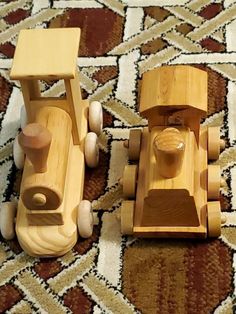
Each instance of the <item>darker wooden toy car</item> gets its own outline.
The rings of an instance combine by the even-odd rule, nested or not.
[[[143,237],[178,237],[197,238],[216,237],[220,235],[221,225],[221,211],[219,199],[219,194],[221,179],[220,166],[215,164],[208,164],[208,160],[215,160],[219,157],[220,149],[224,147],[224,141],[220,139],[220,127],[209,127],[200,125],[201,118],[205,116],[207,111],[207,73],[191,66],[164,66],[145,73],[142,80],[140,107],[140,115],[148,119],[148,126],[141,129],[134,129],[130,131],[129,140],[124,143],[128,150],[129,161],[139,162],[125,166],[123,177],[121,181],[125,199],[122,203],[121,212],[121,229],[123,234],[131,234]]]

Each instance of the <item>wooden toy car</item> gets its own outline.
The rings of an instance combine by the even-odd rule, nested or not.
[[[186,66],[164,66],[147,72],[143,75],[139,110],[141,115],[148,119],[148,126],[141,129],[134,129],[130,131],[129,140],[124,143],[128,150],[129,161],[139,161],[138,165],[133,163],[125,166],[122,182],[125,199],[122,203],[121,212],[121,230],[123,234],[130,234],[143,237],[173,237],[202,238],[219,236],[221,227],[221,211],[219,199],[219,191],[221,182],[220,167],[214,164],[208,164],[208,160],[217,160],[220,153],[220,149],[224,147],[224,141],[220,139],[220,128],[201,126],[199,121],[207,113],[207,73],[194,67]]]
[[[98,163],[99,153],[97,138],[102,129],[103,117],[101,104],[95,101],[90,104],[87,100],[82,100],[78,75],[76,67],[80,36],[80,28],[67,28],[63,29],[47,29],[21,30],[15,53],[10,77],[20,81],[24,99],[26,112],[22,111],[21,120],[22,131],[14,142],[13,151],[15,163],[18,168],[24,168],[23,172],[16,218],[16,226],[14,226],[14,219],[16,207],[13,203],[6,203],[2,205],[0,216],[0,227],[3,237],[10,240],[14,235],[14,228],[21,246],[29,255],[44,257],[59,256],[64,254],[74,246],[77,240],[77,225],[79,233],[83,238],[91,236],[93,228],[93,217],[90,201],[82,200],[84,180],[85,160],[89,167],[96,167]],[[43,97],[40,90],[39,80],[58,80],[63,79],[65,90],[65,97]],[[91,132],[88,133],[88,119]]]

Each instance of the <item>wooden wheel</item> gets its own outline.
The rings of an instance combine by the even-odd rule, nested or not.
[[[221,180],[221,175],[220,166],[218,165],[208,165],[208,199],[211,200],[215,200],[219,199],[220,184]]]
[[[89,132],[86,137],[85,140],[85,158],[87,166],[91,168],[95,168],[98,164],[99,160],[99,150],[97,140],[97,135],[93,132]]]
[[[134,198],[136,193],[136,189],[137,179],[138,168],[137,165],[126,165],[124,169],[123,176],[122,185],[123,183],[123,193],[125,197],[130,198]]]
[[[123,201],[121,207],[121,233],[125,235],[129,235],[133,234],[133,226],[134,210],[135,202],[133,201]]]
[[[28,123],[28,119],[26,111],[25,106],[23,106],[21,107],[20,116],[20,121],[21,129],[23,130],[27,124]]]
[[[134,129],[136,130],[130,130],[129,140],[128,145],[128,154],[129,160],[138,160],[140,155],[141,143],[141,141],[142,131],[138,129]]]
[[[101,103],[97,101],[92,101],[89,107],[89,125],[90,131],[95,133],[99,136],[102,131],[103,125],[103,113]]]
[[[14,141],[13,146],[13,156],[14,162],[17,168],[19,169],[23,169],[24,166],[25,154],[23,150],[19,144],[18,140],[18,136],[17,136]]]
[[[0,230],[2,235],[4,239],[9,240],[13,239],[15,236],[15,226],[14,222],[16,214],[16,210],[17,208],[16,203],[12,202],[6,202],[1,205],[0,214]]]
[[[221,232],[221,213],[220,202],[218,201],[214,201],[216,202],[208,202],[207,205],[207,218],[208,236],[211,237],[216,237],[220,236]]]
[[[221,140],[220,137],[220,127],[208,127],[208,159],[211,160],[217,160],[219,157],[220,151],[225,148],[225,144],[224,140]]]
[[[77,220],[77,224],[80,236],[84,238],[88,238],[92,235],[93,231],[93,225],[94,221],[93,220],[92,207],[91,202],[90,202],[87,200],[82,200],[79,205],[78,207]]]

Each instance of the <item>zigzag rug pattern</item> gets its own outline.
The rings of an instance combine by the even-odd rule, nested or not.
[[[72,251],[60,258],[47,260],[28,257],[22,250],[16,240],[4,241],[0,235],[0,313],[149,313],[202,313],[231,314],[236,310],[235,292],[236,244],[236,130],[235,126],[236,112],[234,103],[236,98],[236,42],[234,38],[236,33],[236,0],[230,0],[168,0],[164,1],[156,0],[83,0],[79,1],[49,0],[35,1],[0,1],[0,199],[0,203],[18,197],[21,174],[13,164],[12,145],[19,128],[20,107],[24,104],[19,85],[8,78],[19,30],[25,28],[81,27],[82,31],[78,65],[84,99],[101,101],[104,111],[104,130],[98,141],[101,150],[99,167],[95,170],[87,170],[84,194],[85,199],[93,200],[93,208],[98,217],[92,238],[85,240],[79,239]],[[166,64],[189,64],[207,71],[209,78],[208,95],[208,117],[202,122],[206,125],[221,125],[221,133],[226,139],[226,148],[220,156],[219,162],[226,184],[221,190],[221,205],[227,220],[219,239],[203,241],[173,240],[147,240],[121,236],[118,218],[122,197],[121,188],[118,182],[127,161],[127,154],[122,141],[127,138],[131,126],[147,125],[137,112],[141,76],[145,71]],[[60,81],[53,84],[44,81],[41,87],[45,96],[55,96],[63,94],[63,87]]]

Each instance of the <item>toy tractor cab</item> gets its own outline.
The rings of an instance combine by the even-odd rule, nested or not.
[[[165,66],[148,72],[143,75],[140,106],[140,114],[148,120],[148,128],[131,130],[129,140],[125,145],[128,149],[129,160],[139,161],[139,165],[133,164],[125,166],[122,182],[124,195],[127,200],[123,201],[121,211],[121,228],[123,234],[132,234],[145,237],[199,237],[204,238],[208,236],[220,236],[221,214],[219,199],[220,179],[220,169],[218,165],[208,165],[208,160],[214,160],[218,158],[222,142],[220,138],[220,131],[219,127],[209,128],[200,125],[201,118],[205,116],[207,111],[207,75],[204,71],[188,66]]]

